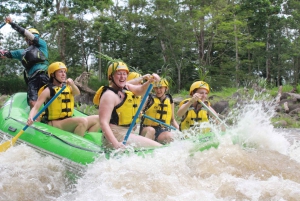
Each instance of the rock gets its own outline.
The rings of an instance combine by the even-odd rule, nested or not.
[[[276,106],[275,109],[276,112],[279,113],[284,112],[283,108],[280,106]]]
[[[274,123],[274,127],[279,128],[286,128],[288,124],[285,120],[282,120],[278,121]]]
[[[239,92],[235,92],[232,96],[232,98],[238,99],[237,98],[241,97],[241,94]]]
[[[290,97],[289,93],[284,92],[284,93],[281,94],[280,100],[288,99]]]
[[[75,85],[79,88],[80,92],[81,92],[80,95],[75,97],[75,102],[87,104],[89,104],[93,105],[93,99],[96,92],[88,87],[89,73],[85,72],[84,71],[81,75],[74,80]]]
[[[300,102],[300,94],[292,93],[286,93],[291,97],[293,98],[291,99],[297,100],[295,101]]]
[[[285,112],[288,113],[289,111],[289,109],[288,102],[284,102],[284,104],[283,104]]]
[[[275,99],[276,103],[279,103],[280,102],[281,94],[282,93],[278,93]]]
[[[289,110],[290,112],[299,108],[300,108],[300,104],[292,104],[290,105],[289,106]]]
[[[229,102],[224,100],[220,100],[222,101],[219,101],[212,105],[212,108],[219,114],[221,114],[226,111],[227,108],[229,108]]]
[[[296,101],[292,99],[282,99],[278,104],[282,106],[285,104],[283,103],[288,103],[286,104],[290,105],[296,104]]]
[[[182,97],[176,97],[174,98],[173,96],[173,101],[175,105],[179,105],[179,103],[183,100],[185,99]]]
[[[209,102],[210,101],[214,100],[218,100],[222,99],[222,97],[215,95],[211,95],[213,96],[208,97]]]
[[[293,115],[297,115],[300,114],[300,107],[297,108],[292,110],[291,110],[289,114]]]

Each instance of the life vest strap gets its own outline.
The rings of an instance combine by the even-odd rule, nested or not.
[[[163,114],[167,114],[167,111],[165,111],[157,110],[157,113],[163,115]]]
[[[71,109],[69,108],[66,108],[62,109],[62,112],[71,112]]]
[[[191,120],[197,121],[201,121],[203,119],[201,118],[195,117],[197,118],[191,118]]]
[[[63,99],[62,102],[64,103],[68,103],[72,101],[69,99]]]

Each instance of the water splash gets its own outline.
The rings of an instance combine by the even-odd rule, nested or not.
[[[0,200],[12,200],[16,201],[33,200],[52,200],[59,196],[67,190],[66,184],[67,184],[65,173],[65,167],[57,161],[50,157],[43,157],[36,152],[31,148],[23,144],[23,145],[16,146],[9,149],[5,152],[0,152]]]
[[[234,111],[227,117],[226,122],[231,122],[224,135],[213,123],[209,125],[216,134],[219,146],[205,151],[197,151],[200,145],[189,140],[181,140],[182,135],[188,135],[192,138],[198,133],[197,129],[192,129],[183,134],[177,133],[179,137],[166,148],[156,149],[153,153],[140,156],[130,153],[121,157],[114,157],[108,160],[104,156],[100,156],[94,163],[87,166],[87,170],[83,176],[77,180],[77,184],[70,186],[66,183],[62,164],[48,157],[41,157],[30,148],[24,145],[14,147],[4,153],[0,153],[0,200],[23,200],[44,200],[67,201],[87,200],[91,201],[110,200],[165,200],[169,201],[180,200],[289,200],[298,200],[300,196],[300,145],[297,139],[293,140],[289,134],[282,130],[274,129],[270,121],[274,113],[274,105],[262,102],[251,101]]]
[[[287,154],[290,144],[280,132],[276,131],[271,123],[271,118],[275,116],[275,106],[272,102],[260,101],[256,101],[252,100],[252,101],[246,103],[231,112],[228,118],[233,119],[234,125],[228,132],[232,137],[234,142],[239,144],[245,147],[252,147],[257,149],[261,149],[272,150],[277,151],[282,154]]]

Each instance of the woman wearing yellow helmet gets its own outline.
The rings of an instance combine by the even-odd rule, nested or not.
[[[177,112],[178,117],[182,117],[181,121],[179,126],[181,131],[187,129],[188,129],[198,123],[204,122],[208,122],[210,117],[209,112],[202,105],[199,101],[203,102],[208,106],[211,111],[216,112],[210,107],[210,103],[207,100],[208,92],[209,94],[210,90],[209,86],[206,82],[202,81],[197,81],[192,84],[189,91],[190,93],[191,98],[184,100],[179,104],[179,108]],[[208,128],[203,130],[208,131]]]
[[[143,84],[144,80],[148,80],[149,76],[150,78],[151,76],[150,74],[146,74],[142,76],[142,75],[136,72],[131,72],[128,74],[127,81],[128,83],[136,85],[141,84]]]
[[[80,91],[79,90],[72,79],[67,77],[67,68],[64,63],[60,62],[54,62],[49,66],[48,73],[50,77],[50,82],[39,90],[39,94],[37,102],[31,110],[28,119],[27,124],[30,125],[33,123],[33,118],[37,113],[42,104],[45,103],[45,104],[61,89],[63,84],[67,84],[66,88],[48,107],[45,111],[42,118],[42,122],[46,123],[50,125],[75,134],[82,136],[84,135],[86,131],[95,132],[99,131],[100,125],[98,119],[98,115],[94,115],[86,117],[73,117],[74,105],[74,96],[79,95]]]
[[[168,125],[173,125],[177,129],[179,129],[178,123],[176,121],[174,117],[174,103],[171,95],[167,93],[169,85],[166,79],[162,79],[158,82],[154,82],[154,88],[155,94],[150,94],[147,101],[146,106],[143,111],[145,115],[164,123]],[[141,135],[161,143],[168,143],[173,140],[173,136],[171,132],[170,133],[170,128],[156,122],[148,118],[142,117],[141,126]]]
[[[7,16],[5,19],[5,22],[10,24],[12,28],[18,32],[25,37],[26,42],[29,48],[8,51],[0,50],[1,58],[7,58],[16,59],[20,61],[25,68],[24,75],[25,80],[28,87],[27,93],[28,93],[27,97],[27,101],[31,108],[33,107],[38,97],[37,93],[38,93],[39,88],[46,84],[49,78],[46,74],[47,69],[49,64],[48,59],[48,51],[46,42],[40,38],[40,34],[37,30],[32,28],[27,30],[21,27],[12,21],[11,17]]]
[[[137,83],[141,83],[141,82],[143,78],[142,75],[136,72],[129,72],[127,79],[127,81],[135,80],[136,81],[141,80]]]
[[[94,103],[97,103],[99,106],[99,119],[101,128],[103,132],[103,143],[105,147],[113,148],[117,149],[126,146],[121,142],[123,141],[128,129],[137,110],[136,104],[134,100],[134,96],[141,96],[147,91],[149,84],[155,80],[159,80],[159,76],[157,75],[154,76],[142,85],[135,85],[127,83],[127,78],[129,71],[127,65],[123,62],[115,62],[109,65],[108,72],[109,86],[105,86],[97,97],[96,101],[94,97]],[[130,134],[126,144],[133,144],[138,147],[157,146],[161,146],[161,144],[147,138],[138,135]]]

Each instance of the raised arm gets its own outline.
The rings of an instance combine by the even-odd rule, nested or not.
[[[146,82],[142,85],[135,85],[128,83],[127,84],[128,89],[136,95],[139,96],[143,96],[147,90],[150,84],[151,83],[157,81],[161,80],[160,79],[160,78],[157,74],[153,73],[152,75],[148,77]]]
[[[70,78],[68,78],[66,82],[67,84],[71,86],[72,90],[72,94],[75,95],[73,96],[80,95],[80,91],[76,85],[75,85],[74,81]]]

